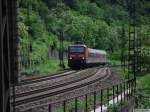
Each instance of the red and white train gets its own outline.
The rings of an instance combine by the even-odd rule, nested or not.
[[[81,44],[77,44],[73,45],[70,45],[68,48],[68,66],[72,68],[76,67],[79,68],[90,66],[95,65],[105,65],[107,63],[106,52],[107,51],[101,50],[91,49],[86,46],[87,45]]]

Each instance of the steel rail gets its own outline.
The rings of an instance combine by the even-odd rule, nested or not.
[[[77,79],[66,82],[54,85],[47,87],[36,90],[31,91],[24,93],[15,95],[16,98],[21,97],[28,95],[33,95],[31,94],[43,92],[49,90],[54,89],[65,86],[66,85],[68,85],[74,83],[79,82],[83,80],[87,79],[94,75],[95,74],[89,74],[91,75],[87,74],[89,75],[85,75],[85,77],[79,78],[81,77],[77,77]]]
[[[19,84],[18,82],[18,86],[21,85],[29,84],[34,83],[41,81],[53,79],[58,78],[64,76],[70,75],[71,72],[74,73],[78,71],[69,70],[71,71],[66,70],[68,71],[62,71],[62,72],[49,75],[36,77],[25,79],[27,80],[22,80]]]
[[[21,104],[32,102],[37,100],[42,99],[49,97],[55,96],[56,95],[60,95],[58,94],[63,93],[71,91],[76,89],[81,88],[85,86],[87,86],[101,80],[105,78],[106,76],[98,78],[97,78],[88,82],[77,85],[72,87],[64,88],[61,90],[59,90],[54,92],[43,94],[39,96],[34,97],[22,100],[18,101],[20,100],[16,101],[16,106],[23,105]]]

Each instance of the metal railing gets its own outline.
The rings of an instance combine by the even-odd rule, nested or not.
[[[118,109],[122,107],[119,107],[124,105],[126,101],[129,101],[131,97],[132,97],[135,90],[135,79],[132,79],[127,81],[110,86],[112,87],[107,87],[99,90],[97,91],[90,92],[86,94],[81,96],[77,96],[72,98],[65,98],[67,99],[59,102],[57,102],[50,104],[49,105],[49,112],[91,112],[98,112],[100,109],[101,111],[102,112],[105,110],[105,111],[109,111],[109,109],[112,109],[117,106]],[[98,111],[96,110],[99,109]]]

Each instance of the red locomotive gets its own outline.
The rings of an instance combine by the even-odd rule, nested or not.
[[[68,47],[68,66],[72,68],[76,67],[81,68],[81,67],[85,67],[98,64],[105,65],[107,62],[106,55],[106,51],[102,50],[91,49],[86,46],[87,45],[81,44],[74,44],[76,45],[72,45]]]

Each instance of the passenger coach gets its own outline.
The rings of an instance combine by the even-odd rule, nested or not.
[[[77,68],[85,67],[93,65],[101,65],[99,64],[103,65],[106,64],[107,61],[106,56],[106,51],[102,50],[98,50],[89,48],[85,45],[79,44],[74,44],[76,45],[72,45],[68,47],[68,66],[73,68],[74,67],[79,67]]]

